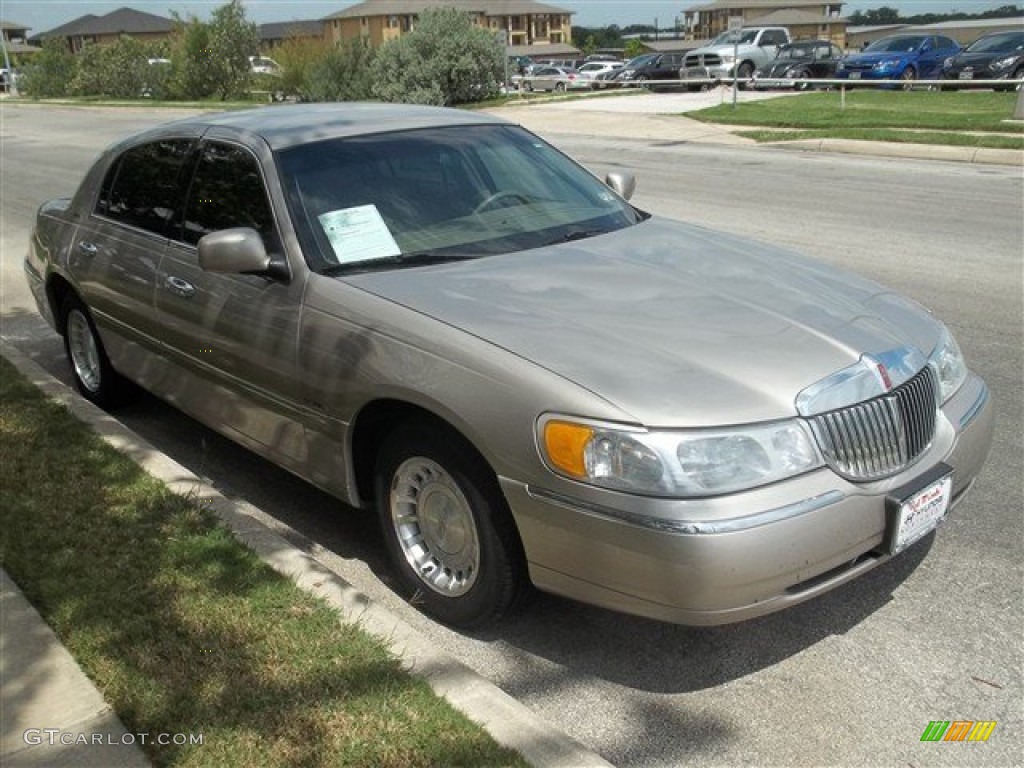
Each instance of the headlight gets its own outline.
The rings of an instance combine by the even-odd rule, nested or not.
[[[943,328],[943,333],[937,346],[930,356],[929,361],[937,375],[939,387],[939,401],[941,405],[955,394],[967,378],[968,370],[959,346],[948,329]]]
[[[900,59],[890,59],[888,60],[883,60],[876,63],[872,68],[876,70],[882,70],[896,68],[902,63]]]
[[[735,56],[731,53],[720,53],[720,58],[723,63],[731,63],[735,60]]]
[[[555,472],[581,482],[627,492],[672,497],[695,497],[719,495],[756,487],[809,471],[823,464],[811,435],[803,422],[796,420],[731,429],[680,431],[649,431],[639,428],[546,415],[539,423],[538,441],[545,463]]]
[[[994,61],[990,64],[990,68],[994,70],[999,70],[1008,68],[1016,62],[1018,57],[1014,55]]]

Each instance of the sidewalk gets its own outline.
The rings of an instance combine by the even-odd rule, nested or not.
[[[847,154],[1018,166],[1024,166],[1024,151],[1018,150],[840,139],[807,139],[759,144],[735,133],[752,130],[753,126],[727,125],[701,122],[686,117],[683,113],[731,102],[731,94],[720,88],[705,93],[693,94],[637,94],[577,100],[536,101],[485,110],[489,113],[519,124],[540,135],[559,134],[685,143],[698,143],[737,146],[756,146],[797,151],[820,151]],[[739,94],[740,103],[792,95],[787,92],[745,92]]]
[[[6,768],[26,766],[82,766],[144,768],[151,765],[137,745],[138,737],[128,732],[78,665],[4,570],[0,568],[0,764]]]
[[[15,347],[0,340],[0,353],[47,396],[61,403],[111,444],[177,493],[187,494],[217,515],[234,536],[270,565],[303,589],[333,605],[343,621],[357,621],[363,629],[384,640],[405,664],[457,709],[486,728],[497,742],[516,751],[537,768],[611,768],[605,760],[535,715],[531,710],[465,665],[440,650],[397,617],[371,601],[283,536],[286,526],[253,506],[229,499],[116,420],[55,379]],[[141,767],[151,765],[138,747],[139,737],[126,731],[86,675],[4,572],[0,570],[0,639],[0,767],[54,766]],[[59,729],[52,747],[45,729]],[[65,741],[78,742],[62,746],[61,732]],[[34,743],[37,729],[41,744]]]

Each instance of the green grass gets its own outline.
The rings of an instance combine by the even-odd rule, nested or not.
[[[173,494],[23,379],[7,361],[0,358],[0,553],[4,567],[87,672],[131,733],[202,734],[203,745],[160,745],[150,739],[144,748],[155,764],[183,766],[299,765],[420,766],[457,765],[526,765],[518,754],[498,746],[485,731],[435,696],[426,683],[407,674],[383,644],[356,627],[341,623],[336,613],[269,568],[193,502]]]
[[[864,132],[868,130],[915,130],[961,134],[965,132],[986,132],[1024,135],[1024,124],[1003,122],[1013,117],[1017,94],[969,91],[954,92],[851,90],[846,93],[846,106],[842,109],[839,91],[823,92],[740,104],[735,110],[728,104],[688,113],[687,117],[708,122],[764,128],[814,129],[816,137],[893,139]],[[959,143],[954,138],[940,143]]]
[[[900,130],[896,129],[843,129],[839,131],[831,130],[765,130],[754,130],[736,131],[736,135],[752,139],[761,143],[793,141],[803,139],[840,138],[857,140],[958,146],[980,148],[1024,150],[1024,136],[986,135],[974,133],[956,133]]]

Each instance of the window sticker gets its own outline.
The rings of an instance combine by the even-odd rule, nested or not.
[[[318,219],[331,244],[338,263],[342,264],[388,257],[399,255],[401,251],[375,205],[371,204],[350,208],[330,211],[320,215]]]

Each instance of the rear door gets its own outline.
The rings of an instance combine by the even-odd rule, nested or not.
[[[146,384],[149,359],[162,348],[154,308],[157,269],[168,243],[168,227],[182,203],[181,178],[195,139],[170,137],[144,143],[126,150],[109,167],[90,215],[78,228],[67,265],[83,300],[89,308],[115,369]]]

